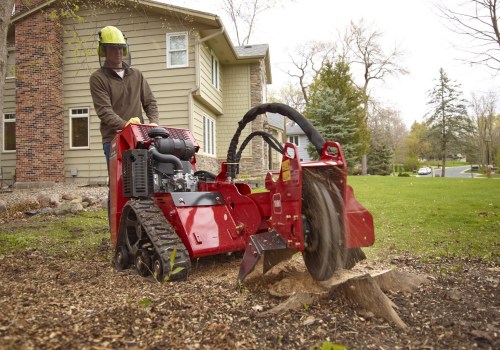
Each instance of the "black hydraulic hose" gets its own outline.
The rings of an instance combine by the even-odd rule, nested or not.
[[[194,171],[194,176],[197,177],[201,178],[205,180],[207,179],[214,180],[215,180],[216,176],[216,175],[210,172],[202,170],[200,170],[195,172]]]
[[[236,155],[236,164],[240,161],[242,153],[250,141],[256,136],[261,136],[264,140],[264,141],[270,145],[270,147],[277,151],[277,152],[282,153],[283,151],[283,147],[279,141],[272,135],[266,132],[262,131],[256,131],[248,135],[240,147]]]
[[[149,149],[149,153],[150,151],[153,158],[154,159],[162,163],[168,163],[173,164],[175,170],[178,170],[183,171],[183,167],[182,163],[179,158],[173,155],[160,153],[153,145]]]
[[[230,143],[227,154],[228,172],[228,177],[234,177],[236,173],[236,168],[233,163],[237,163],[237,148],[240,136],[242,131],[248,123],[254,120],[257,116],[268,112],[280,114],[290,119],[298,124],[304,132],[319,154],[321,153],[325,140],[308,120],[300,113],[291,107],[280,103],[265,103],[257,106],[249,110],[238,124],[239,125]]]

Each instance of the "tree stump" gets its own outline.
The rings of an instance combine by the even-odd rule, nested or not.
[[[376,316],[384,319],[399,328],[408,328],[405,323],[396,312],[397,307],[394,303],[384,292],[415,292],[423,284],[427,282],[427,277],[391,269],[369,271],[358,266],[352,270],[338,270],[331,279],[322,282],[314,281],[304,267],[297,266],[297,261],[292,261],[276,267],[264,275],[255,275],[244,284],[253,285],[260,289],[265,288],[271,295],[288,298],[276,306],[260,314],[260,318],[283,313],[292,309],[299,309],[308,304],[324,299],[341,296],[350,302],[372,313]]]
[[[398,328],[407,328],[407,326],[400,318],[394,309],[396,306],[384,293],[375,280],[368,274],[358,277],[352,278],[338,286],[333,292],[341,293],[349,300],[360,306],[366,310],[373,312],[373,314],[395,324]]]

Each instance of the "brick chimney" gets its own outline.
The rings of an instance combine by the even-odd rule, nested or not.
[[[47,14],[52,10],[48,7],[33,13],[15,23],[16,75],[16,182],[44,182],[48,181],[59,182],[64,181],[64,119],[63,96],[63,67],[62,63],[63,43],[63,30],[56,20],[48,18]],[[30,1],[30,8],[26,9],[16,1],[16,12],[32,9],[39,1]]]

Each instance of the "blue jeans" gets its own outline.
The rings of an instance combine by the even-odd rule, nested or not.
[[[110,151],[111,147],[110,146],[110,142],[105,142],[107,143],[103,143],[103,148],[106,159],[108,175],[108,182],[110,179],[110,174],[109,163]],[[110,226],[110,196],[109,189],[108,190],[108,199],[107,203],[108,213],[108,223]],[[108,187],[109,188],[109,184]]]

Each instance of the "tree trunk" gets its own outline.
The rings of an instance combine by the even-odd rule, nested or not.
[[[442,164],[441,177],[446,177],[446,168],[445,170],[446,162],[446,152],[443,152],[442,155]]]
[[[5,80],[7,61],[7,39],[8,29],[12,12],[14,5],[14,0],[2,0],[0,3],[0,116],[3,115],[3,96],[4,92]]]

